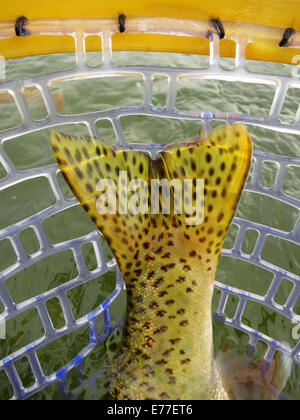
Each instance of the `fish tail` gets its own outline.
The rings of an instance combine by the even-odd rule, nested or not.
[[[205,139],[188,141],[168,146],[154,159],[147,153],[108,146],[105,142],[95,139],[78,139],[55,131],[51,132],[51,144],[60,169],[70,187],[88,214],[105,237],[114,253],[127,286],[128,304],[127,334],[123,349],[128,361],[119,377],[115,398],[149,398],[163,399],[174,398],[218,398],[224,395],[211,371],[213,364],[211,304],[215,274],[224,239],[234,215],[250,166],[252,147],[248,132],[241,124],[216,128]]]

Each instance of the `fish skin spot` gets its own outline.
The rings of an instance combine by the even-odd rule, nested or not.
[[[86,189],[91,193],[94,191],[93,188],[93,186],[91,184],[87,183],[86,185]]]
[[[149,387],[149,384],[147,382],[143,382],[139,384],[141,387]]]
[[[155,330],[153,334],[161,334],[167,331],[168,329],[168,327],[166,326],[162,326],[162,327],[156,330]]]
[[[84,147],[83,146],[82,151],[86,159],[89,159],[90,157],[88,152],[86,148]]]
[[[163,359],[158,360],[160,361],[155,362],[157,366],[158,365],[166,365],[167,363],[168,362]],[[154,388],[153,389],[154,391]]]
[[[163,255],[162,256],[163,259],[167,259],[166,258],[168,259],[170,257],[170,253],[168,252]]]
[[[60,150],[58,146],[54,144],[52,147],[54,152],[57,153],[59,153]]]
[[[175,303],[176,302],[172,299],[167,300],[166,303],[165,301],[166,305],[171,305]]]
[[[175,267],[175,264],[173,263],[169,264],[168,264],[161,267],[161,271],[162,270],[166,272]]]
[[[174,348],[171,348],[167,350],[163,353],[163,356],[167,357],[171,352],[175,350]],[[170,369],[172,372],[173,373],[172,369]]]
[[[181,340],[180,338],[175,338],[177,339],[171,339],[169,340],[172,345],[178,344]]]
[[[219,222],[223,219],[224,215],[224,213],[220,213],[218,216],[217,221]]]
[[[169,395],[165,392],[163,392],[159,395],[162,400],[166,399],[170,399]]]
[[[179,309],[177,312],[177,314],[181,315],[185,313],[186,312],[185,309],[181,308],[183,309]]]
[[[207,153],[206,156],[206,162],[209,163],[211,162],[212,158],[210,153]]]
[[[182,176],[184,177],[185,175],[185,171],[183,167],[181,167],[179,168]]]
[[[161,277],[155,281],[153,285],[154,288],[156,288],[161,284],[162,284],[164,279],[162,278],[164,277]],[[156,272],[153,272],[153,276],[155,273]],[[148,278],[150,277],[147,278],[149,279],[152,277]]]
[[[93,169],[90,163],[87,163],[87,171],[89,175],[90,177],[93,171]]]
[[[61,141],[60,137],[56,132],[55,134],[55,138],[58,143],[61,143]]]
[[[84,177],[84,176],[81,170],[77,167],[75,167],[75,169],[74,169],[76,174],[79,179],[83,179]]]
[[[150,220],[153,227],[156,228],[157,227],[157,223],[155,218],[151,218],[151,220]]]

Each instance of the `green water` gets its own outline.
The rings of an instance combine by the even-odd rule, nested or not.
[[[256,115],[266,115],[272,102],[273,87],[216,81],[183,80],[179,82],[176,106],[181,109],[194,110],[216,109]],[[63,93],[64,100],[61,113],[65,115],[108,109],[118,106],[140,106],[143,99],[143,79],[137,76],[128,76],[123,78],[105,78],[55,83],[50,88],[54,96]],[[18,303],[58,286],[76,277],[77,269],[71,251],[67,251],[49,257],[7,280],[6,285],[14,300]],[[31,215],[54,204],[55,200],[47,179],[40,177],[0,192],[0,229]],[[134,142],[155,143],[168,143],[198,136],[200,126],[198,121],[139,116],[127,116],[120,119],[126,140]],[[299,216],[299,210],[271,198],[244,191],[237,213],[238,216],[290,232]],[[4,150],[19,170],[35,168],[55,162],[49,143],[49,130],[42,130],[35,133],[18,137],[5,143]],[[272,275],[263,269],[230,258],[222,258],[217,273],[217,281],[261,295],[265,295],[272,281]],[[79,205],[44,220],[43,226],[50,242],[57,243],[90,233],[96,228]],[[292,346],[297,343],[292,336],[293,324],[277,313],[255,303],[248,303],[242,319],[245,324]],[[7,322],[7,339],[0,342],[0,359],[43,336],[43,329],[36,310],[30,310]],[[88,330],[84,328],[42,348],[38,353],[45,374],[49,375],[64,365],[88,344]],[[68,294],[74,317],[78,319],[95,308],[111,293],[115,286],[114,271],[72,290]],[[7,64],[7,80],[71,68],[75,63],[73,54],[9,60]],[[300,157],[300,139],[295,135],[290,135],[259,128],[248,127],[256,149],[276,154],[296,157]],[[148,64],[172,66],[203,67],[207,66],[207,58],[192,55],[144,53],[116,53],[113,58],[117,64]],[[290,242],[269,237],[262,254],[263,259],[298,275],[300,271],[299,248]],[[93,386],[76,392],[79,380],[75,371],[68,376],[68,390],[76,395],[71,397],[79,399],[103,398],[106,380],[100,375]],[[228,337],[243,351],[247,346],[249,337],[220,323],[214,323],[215,354]],[[87,379],[101,368],[111,345],[109,341],[97,348],[84,362],[82,380]],[[20,119],[14,103],[0,104],[0,130],[18,126]],[[284,192],[300,199],[300,169],[295,167],[289,167],[284,185]],[[162,107],[166,102],[167,79],[159,74],[153,84],[153,105]],[[281,117],[283,121],[291,121],[299,103],[299,89],[290,89]],[[9,267],[17,260],[9,240],[2,240],[0,244],[0,271]],[[271,63],[248,63],[249,70],[284,74],[291,74],[290,66]],[[300,369],[295,364],[284,393],[290,399],[300,399],[299,381]],[[52,299],[46,303],[54,328],[61,329],[65,323],[58,299]],[[34,120],[44,119],[47,111],[42,107],[38,92],[32,87],[28,104]],[[19,235],[29,255],[39,250],[37,240],[32,229],[27,229]],[[109,120],[102,120],[97,123],[98,135],[110,144],[115,143],[115,135]],[[16,363],[16,368],[25,386],[32,385],[33,379],[27,359],[23,358]],[[274,183],[277,167],[267,162],[263,166],[261,184],[271,187]],[[287,280],[283,279],[275,300],[284,306],[294,286]],[[83,247],[83,254],[87,268],[91,271],[96,268],[95,252],[91,243]],[[112,318],[115,323],[124,316],[126,305],[124,293],[112,308]],[[31,399],[59,399],[58,386],[54,383]],[[4,373],[0,371],[0,400],[12,397],[11,388]],[[62,126],[61,130],[67,133],[83,136],[88,134],[87,128],[81,124]],[[243,246],[243,251],[250,254],[254,247],[257,236],[256,231],[248,231]],[[225,314],[230,317],[234,316],[238,301],[234,296],[229,296]],[[237,229],[233,224],[225,243],[225,248],[232,248]],[[89,53],[88,60],[89,66],[96,66],[102,61],[99,53]],[[73,196],[60,175],[58,181],[66,197]],[[109,248],[103,240],[105,258],[108,262],[113,257]],[[265,345],[259,344],[256,357],[260,358],[265,350]],[[216,291],[213,306],[215,312],[221,294]],[[223,60],[221,64],[228,69],[233,63],[229,60]],[[300,297],[294,309],[295,313],[300,314]],[[0,162],[0,179],[7,175]],[[100,318],[98,328],[100,332],[104,322]],[[0,313],[4,310],[0,300]]]

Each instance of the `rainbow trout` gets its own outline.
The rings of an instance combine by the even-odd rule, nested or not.
[[[213,348],[211,307],[215,275],[224,239],[228,231],[247,177],[252,155],[252,144],[246,128],[239,124],[217,127],[205,138],[166,146],[154,159],[147,153],[109,146],[104,142],[97,139],[87,139],[81,140],[53,131],[51,135],[52,147],[61,171],[70,187],[88,214],[107,240],[114,254],[126,284],[128,299],[128,313],[125,339],[123,344],[116,382],[109,398],[120,399],[228,399],[227,395],[215,366]],[[192,180],[184,189],[183,209],[180,215],[178,211],[179,192],[174,186],[170,188],[171,205],[169,214],[153,214],[149,197],[145,198],[145,185],[151,190],[151,180]],[[136,201],[136,208],[145,204],[148,212],[131,214],[123,203],[125,199]],[[196,203],[198,190],[197,179],[204,180],[203,201]],[[113,201],[108,193],[112,180],[119,188]],[[107,195],[105,201],[101,197],[99,180],[110,180],[101,192]],[[139,179],[131,190],[126,192],[125,183]],[[186,222],[194,215],[201,223],[190,224]],[[159,208],[163,210],[163,198],[160,190],[159,197]],[[107,214],[101,214],[98,209],[107,206]],[[194,213],[185,210],[194,203]]]

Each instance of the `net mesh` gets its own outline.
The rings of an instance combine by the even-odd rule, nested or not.
[[[120,121],[121,116],[136,115],[189,119],[202,121],[215,120],[243,123],[287,133],[300,134],[300,111],[291,124],[281,122],[279,118],[289,87],[300,87],[300,82],[288,76],[278,76],[249,72],[245,66],[245,39],[237,40],[235,67],[226,71],[219,64],[219,37],[213,34],[210,39],[210,67],[203,69],[175,68],[150,66],[118,66],[112,63],[111,31],[102,32],[98,27],[97,35],[101,36],[103,64],[96,68],[88,67],[86,61],[84,34],[78,32],[74,35],[76,48],[76,67],[68,71],[35,76],[25,79],[5,81],[0,84],[1,89],[9,91],[13,96],[23,122],[22,126],[0,132],[0,161],[8,175],[0,181],[0,191],[33,178],[47,177],[56,200],[54,205],[17,223],[0,230],[0,240],[9,239],[17,256],[17,262],[0,273],[0,297],[5,310],[0,316],[0,322],[7,321],[32,308],[37,310],[44,329],[44,336],[12,354],[8,354],[0,362],[0,369],[5,372],[12,386],[14,394],[13,399],[26,399],[58,380],[63,393],[66,375],[73,369],[80,367],[84,359],[97,346],[106,340],[117,325],[112,325],[110,309],[112,302],[118,299],[125,287],[118,271],[115,291],[96,309],[78,320],[74,318],[67,295],[74,287],[88,282],[116,268],[114,260],[106,263],[101,243],[101,233],[95,231],[85,236],[53,245],[49,242],[43,228],[43,220],[75,205],[75,200],[66,199],[60,188],[57,178],[58,169],[56,164],[21,171],[15,167],[3,148],[3,144],[18,136],[61,125],[77,123],[86,124],[91,136],[98,136],[96,125],[98,120],[105,118],[111,121],[119,144],[126,144]],[[276,351],[280,351],[290,356],[300,366],[300,342],[293,348],[245,325],[242,318],[246,306],[249,301],[264,305],[294,322],[300,323],[300,317],[293,311],[300,295],[300,277],[262,259],[261,253],[269,236],[290,241],[300,246],[300,216],[292,230],[288,232],[236,217],[233,223],[239,227],[233,249],[224,249],[222,254],[257,266],[273,274],[273,282],[264,296],[242,290],[217,282],[216,287],[221,295],[215,319],[250,335],[250,346],[254,349],[259,341],[266,343],[265,363],[270,363]],[[123,75],[141,75],[144,80],[144,100],[142,106],[117,108],[107,111],[92,112],[78,115],[59,115],[49,89],[50,83],[63,78],[75,78]],[[241,114],[208,110],[200,112],[180,110],[176,108],[177,81],[183,78],[235,81],[272,85],[275,92],[269,114],[265,117],[253,117]],[[23,302],[15,303],[6,286],[6,281],[26,268],[52,255],[65,250],[72,250],[79,274],[73,280]],[[270,196],[300,210],[300,200],[285,193],[282,188],[289,166],[300,167],[300,159],[276,155],[256,150],[253,157],[253,173],[244,190]],[[48,376],[43,372],[37,351],[45,345],[77,330],[84,326],[89,326],[89,344],[64,367]],[[34,85],[40,90],[48,112],[48,117],[42,121],[34,121],[22,93],[22,86]],[[152,92],[153,80],[158,73],[168,79],[168,89],[166,106],[160,108],[152,105]],[[45,302],[55,297],[59,299],[66,325],[58,330],[54,328]],[[19,236],[20,232],[29,227],[33,229],[39,243],[39,250],[31,257],[25,250]],[[14,363],[23,357],[28,358],[35,384],[28,388],[24,386]],[[260,176],[265,161],[274,163],[278,169],[274,184],[270,189],[261,185]],[[92,272],[87,269],[82,253],[82,245],[93,242],[97,259],[97,268]],[[277,304],[274,298],[283,278],[288,280],[294,285],[284,306]],[[259,234],[253,252],[249,255],[241,250],[247,230],[254,230]],[[226,304],[229,296],[237,296],[238,304],[234,316],[230,318],[225,315]],[[160,145],[135,144],[130,147],[147,150],[162,147]],[[97,318],[104,316],[104,329],[99,333],[96,327]]]

